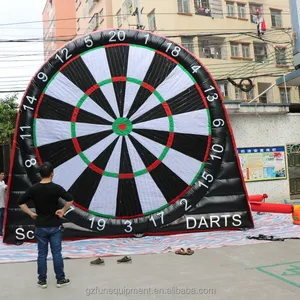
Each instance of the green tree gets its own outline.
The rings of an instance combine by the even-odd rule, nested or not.
[[[0,99],[0,144],[7,144],[10,142],[10,138],[11,134],[15,131],[16,122],[18,111],[17,94],[12,94]]]

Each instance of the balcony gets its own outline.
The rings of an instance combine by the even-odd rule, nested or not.
[[[99,17],[98,13],[95,13],[91,19],[90,18],[89,24],[90,22],[89,26],[85,32],[85,34],[89,32],[95,31],[98,27],[99,23]]]
[[[195,14],[198,15],[207,16],[211,16],[211,10],[209,0],[194,0]]]

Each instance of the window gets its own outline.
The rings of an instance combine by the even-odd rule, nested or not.
[[[281,65],[285,65],[287,64],[286,57],[286,49],[284,48],[276,48],[275,50],[276,64]]]
[[[148,20],[149,30],[154,31],[156,30],[156,25],[155,14],[155,10],[153,10],[148,16]]]
[[[220,38],[204,39],[199,38],[199,54],[200,58],[206,58],[221,59],[225,59],[226,57],[225,42],[224,38]]]
[[[227,8],[228,16],[230,16],[234,17],[235,15],[234,3],[230,2],[226,2]]]
[[[250,91],[246,93],[245,92],[247,100],[248,100],[252,101],[250,100],[254,99],[255,95],[254,97],[254,88],[252,88],[251,91]]]
[[[242,51],[243,57],[248,58],[250,57],[250,49],[249,44],[242,44]]]
[[[178,12],[185,13],[190,13],[190,0],[177,0],[178,4]]]
[[[125,0],[122,5],[123,16],[123,20],[127,20],[130,15],[132,14],[133,10],[133,5],[132,0]]]
[[[195,13],[199,15],[211,16],[210,9],[210,1],[208,0],[194,0]]]
[[[239,53],[239,44],[231,43],[231,56],[235,57],[239,57],[240,56]]]
[[[246,6],[243,4],[238,4],[238,17],[241,18],[246,18]]]
[[[263,6],[261,5],[253,4],[249,4],[249,6],[251,22],[257,24],[259,19],[259,16],[262,15],[263,11]]]
[[[237,87],[235,87],[235,99],[238,100],[243,100],[243,97],[241,89],[240,89]]]
[[[287,104],[291,103],[291,89],[289,88],[279,88],[280,92],[280,102],[283,104]]]
[[[271,10],[271,18],[272,26],[277,27],[282,27],[282,18],[281,11],[277,10],[272,10],[271,8],[270,12]]]
[[[121,9],[117,12],[116,17],[117,15],[117,21],[118,27],[121,27],[122,26],[122,22]]]
[[[254,51],[255,61],[258,62],[262,63],[267,61],[267,48],[266,44],[262,43],[255,43],[253,44],[254,48]]]
[[[181,39],[181,43],[183,47],[187,49],[191,52],[194,53],[194,44],[193,37],[182,37]]]
[[[87,5],[88,9],[88,13],[89,12],[94,8],[96,4],[94,0],[90,0],[86,1],[88,2],[88,7]]]
[[[228,98],[229,96],[228,87],[228,83],[226,82],[221,81],[217,81],[217,83],[223,97],[226,98],[224,97]]]

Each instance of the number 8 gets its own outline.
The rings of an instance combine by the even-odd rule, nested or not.
[[[32,158],[33,159],[29,159],[25,161],[25,165],[28,169],[29,168],[37,163],[36,159]]]
[[[172,52],[172,55],[175,57],[177,57],[179,54],[181,50],[181,48],[177,46],[176,46]]]

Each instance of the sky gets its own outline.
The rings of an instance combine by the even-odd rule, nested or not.
[[[25,90],[31,79],[43,63],[43,41],[33,42],[5,42],[10,40],[37,38],[41,40],[43,36],[43,32],[42,13],[47,0],[0,0],[0,98],[8,94],[2,93],[2,91]],[[24,92],[18,94],[18,101],[21,101]],[[23,22],[36,22],[27,24],[11,24],[14,23],[21,23]]]

